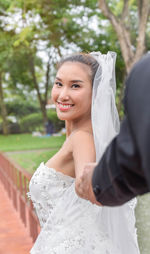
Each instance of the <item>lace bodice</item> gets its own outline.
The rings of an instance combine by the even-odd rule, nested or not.
[[[41,227],[41,231],[30,253],[33,254],[102,254],[125,254],[128,252],[124,252],[120,249],[120,245],[113,242],[114,238],[110,236],[106,226],[108,222],[103,221],[103,215],[105,211],[109,214],[110,212],[109,208],[103,208],[92,204],[88,201],[78,197],[75,192],[75,183],[74,178],[63,174],[52,168],[49,168],[42,162],[31,179],[29,187],[30,190],[29,195],[33,202]],[[130,253],[135,254],[139,254],[136,239],[136,235],[133,233],[133,247]],[[130,215],[126,222],[129,223],[129,234],[131,230],[131,224],[134,228],[133,219],[130,223]],[[115,210],[112,211],[115,215]],[[133,209],[131,207],[132,212],[133,214]]]
[[[31,180],[30,183],[29,187],[30,191],[29,195],[31,198],[37,214],[38,216],[41,227],[42,228],[46,221],[49,216],[61,198],[66,189],[73,183],[74,179],[68,176],[56,171],[52,168],[48,168],[44,163],[41,163],[39,167],[38,167]]]

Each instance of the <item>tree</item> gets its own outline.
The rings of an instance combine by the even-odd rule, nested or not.
[[[8,126],[7,115],[7,111],[5,103],[5,96],[6,78],[6,74],[9,71],[8,64],[11,58],[12,54],[12,48],[14,32],[12,31],[4,31],[2,27],[0,27],[0,102],[1,114],[3,122],[3,132],[5,135],[9,133]]]
[[[5,92],[6,80],[5,78],[8,71],[8,64],[12,55],[12,48],[14,35],[14,31],[12,29],[8,30],[5,28],[5,24],[4,19],[8,17],[6,10],[9,8],[11,1],[11,0],[6,1],[2,0],[0,2],[0,102],[1,114],[3,122],[3,134],[6,135],[9,133],[8,123],[7,118],[7,111],[5,101]]]
[[[32,86],[29,81],[23,85],[27,86],[29,85],[36,90],[43,117],[44,125],[47,121],[47,115],[46,106],[50,90],[50,86],[52,82],[53,71],[56,63],[63,53],[64,49],[71,49],[70,43],[74,44],[74,48],[79,48],[78,44],[79,45],[85,48],[86,43],[81,42],[81,38],[91,39],[90,29],[85,31],[85,25],[80,24],[76,23],[77,17],[81,18],[83,14],[83,10],[73,13],[73,6],[70,0],[56,1],[52,0],[50,3],[48,0],[38,1],[40,0],[34,0],[32,3],[30,0],[17,2],[16,0],[13,0],[14,4],[14,10],[16,13],[16,3],[18,8],[20,8],[22,15],[22,27],[20,27],[20,31],[17,35],[14,45],[20,54],[22,51],[26,52],[26,57],[23,57],[25,63],[23,67],[18,67],[23,69],[24,67],[27,68],[32,80]],[[44,62],[41,57],[41,62],[39,66],[40,59],[38,55],[41,41],[43,43],[45,54],[47,51],[47,61]],[[37,72],[37,67],[41,67],[40,68],[40,72],[42,69],[43,80],[39,80],[39,68]],[[91,43],[87,43],[89,47]],[[20,78],[22,76],[16,75]],[[31,20],[29,25],[29,19]],[[94,32],[93,35],[94,38]]]
[[[127,73],[129,73],[130,69],[131,69],[135,62],[139,60],[145,52],[146,48],[146,31],[147,23],[150,11],[150,4],[149,0],[138,0],[136,5],[136,1],[123,0],[117,1],[112,1],[102,0],[98,1],[100,9],[105,17],[110,21],[117,35],[119,41],[122,54],[124,60]],[[137,28],[137,32],[135,32],[136,30]],[[132,10],[132,12],[129,11]],[[134,13],[134,19],[133,15]]]
[[[3,123],[3,134],[6,135],[7,135],[9,131],[8,129],[7,114],[6,106],[4,100],[3,88],[2,83],[2,72],[0,72],[0,104],[1,112]]]

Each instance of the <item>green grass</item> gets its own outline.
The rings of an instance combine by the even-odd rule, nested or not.
[[[7,152],[7,156],[14,160],[16,162],[26,170],[32,174],[38,166],[42,161],[46,162],[49,159],[57,152],[62,145],[65,139],[65,135],[54,137],[56,136],[44,137],[34,137],[30,134],[15,134],[17,135],[12,135],[4,136],[0,135],[0,151]]]
[[[13,134],[15,135],[10,135],[6,136],[0,135],[0,151],[8,152],[9,151],[31,150],[37,149],[52,148],[60,148],[65,139],[65,136],[53,137],[55,136],[45,137],[34,137],[30,134]]]
[[[34,172],[40,164],[42,162],[47,162],[47,160],[51,158],[58,150],[59,149],[54,149],[52,150],[43,151],[39,150],[32,152],[33,151],[29,151],[18,153],[8,153],[8,155],[7,156],[14,160],[16,162],[22,167],[30,173],[33,174]]]
[[[32,174],[36,169],[42,161],[45,162],[55,154],[59,149],[65,140],[65,136],[55,137],[48,137],[42,138],[38,137],[34,137],[30,134],[22,134],[18,135],[10,135],[5,137],[0,134],[0,151],[8,152],[6,156],[9,156],[26,170]],[[137,229],[138,239],[140,250],[140,254],[149,254],[150,252],[150,222],[150,194],[148,194],[138,198],[138,203],[136,209],[136,223]]]
[[[149,193],[142,196],[138,197],[138,201],[137,206],[135,211],[136,217],[136,225],[137,229],[138,241],[140,249],[140,254],[149,254],[150,252],[150,195]]]

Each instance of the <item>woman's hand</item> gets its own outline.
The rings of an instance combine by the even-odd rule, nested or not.
[[[81,175],[76,178],[75,184],[75,188],[77,195],[84,199],[86,199],[90,201],[94,204],[101,206],[101,203],[98,202],[95,197],[92,186],[92,177],[94,169],[95,168],[97,164],[95,163],[89,163],[85,165],[83,170],[81,170]]]

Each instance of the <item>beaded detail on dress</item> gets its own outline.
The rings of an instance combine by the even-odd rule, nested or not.
[[[59,172],[52,168],[50,168],[41,163],[31,179],[29,187],[30,191],[29,195],[32,201],[41,225],[41,231],[35,243],[30,252],[30,254],[124,254],[117,245],[113,244],[111,237],[109,236],[103,220],[102,212],[104,208],[92,204],[88,201],[80,198],[76,195],[75,188],[75,179]],[[138,251],[132,251],[132,254],[138,254]]]
[[[60,202],[57,200],[61,199],[62,196],[65,190],[71,185],[74,180],[74,179],[68,176],[56,171],[52,168],[49,168],[42,162],[36,171],[31,179],[29,187],[30,191],[27,196],[30,197],[32,201],[40,223],[41,229],[49,216],[55,207],[57,202]]]

